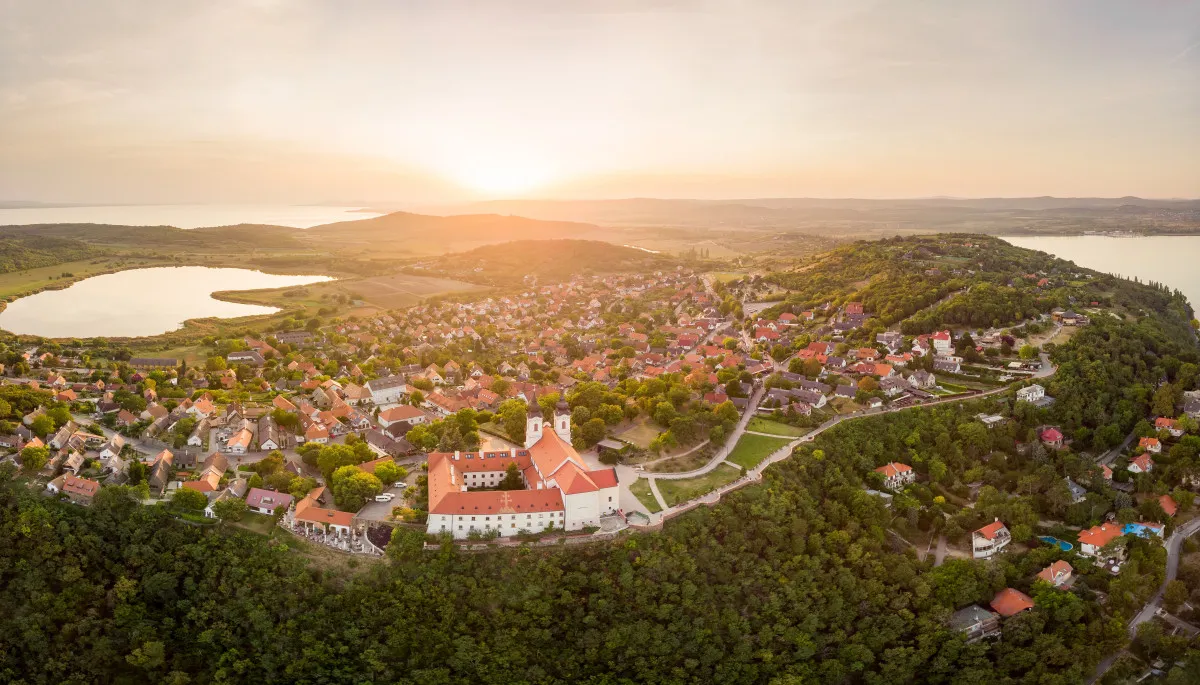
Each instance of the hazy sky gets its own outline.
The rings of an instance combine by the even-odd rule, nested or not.
[[[0,0],[0,200],[107,202],[300,202],[368,200],[437,201],[495,197],[617,197],[1138,195],[1156,197],[1200,197],[1200,0],[824,0],[478,0],[340,0]]]

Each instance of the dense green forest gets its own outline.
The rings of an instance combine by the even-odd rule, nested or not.
[[[952,560],[937,568],[919,558],[905,538],[940,530],[953,539],[996,515],[1009,520],[1015,539],[1027,540],[1042,515],[1089,523],[1109,508],[1130,509],[1117,493],[1101,490],[1096,510],[1061,501],[1062,477],[1084,478],[1091,468],[1079,452],[1105,448],[1141,427],[1149,413],[1196,386],[1199,361],[1181,298],[1158,288],[1107,280],[1110,300],[1145,314],[1125,319],[1103,316],[1051,353],[1059,369],[1047,388],[1059,400],[1049,408],[1013,405],[1009,395],[844,422],[766,472],[764,481],[667,523],[662,532],[631,535],[597,544],[465,552],[449,544],[423,552],[424,533],[401,527],[382,563],[364,565],[349,575],[306,563],[285,537],[189,526],[157,507],[142,506],[126,488],[105,487],[89,509],[46,499],[7,471],[0,472],[0,665],[0,681],[18,683],[767,683],[774,685],[829,683],[1084,683],[1100,659],[1126,644],[1126,623],[1163,578],[1165,553],[1158,541],[1130,540],[1126,572],[1111,580],[1080,563],[1081,589],[1066,593],[1032,581],[1032,575],[1062,553],[1046,545],[988,563]],[[969,644],[945,626],[953,610],[989,599],[1006,585],[1027,591],[1037,607],[1007,620],[1000,639]],[[864,489],[878,484],[873,468],[894,459],[910,462],[924,478],[889,507]],[[1195,445],[1161,457],[1167,468],[1138,479],[1139,491],[1156,491],[1199,469]],[[1074,442],[1057,455],[1027,448],[1032,429],[1055,422]],[[1170,683],[1200,682],[1200,655],[1192,652],[1167,676]],[[988,430],[974,417],[985,410],[1012,416],[1004,426]],[[962,506],[969,482],[984,484],[974,507]]]

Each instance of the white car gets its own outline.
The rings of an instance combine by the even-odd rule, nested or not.
[[[375,497],[375,502],[389,502],[394,499],[395,495],[391,493],[383,493]]]

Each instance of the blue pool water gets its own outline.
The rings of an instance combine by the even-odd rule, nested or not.
[[[1060,540],[1051,536],[1040,536],[1038,539],[1048,544],[1057,545],[1062,551],[1067,552],[1071,551],[1073,549],[1073,545],[1068,542]]]

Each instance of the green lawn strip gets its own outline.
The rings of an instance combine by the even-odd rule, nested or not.
[[[274,517],[256,512],[246,512],[240,521],[234,522],[230,522],[231,525],[264,535],[268,535],[275,526]]]
[[[659,490],[668,506],[673,506],[700,496],[712,491],[737,479],[742,474],[738,468],[722,463],[714,470],[704,475],[688,479],[658,479],[657,484]]]
[[[750,421],[747,427],[747,431],[766,433],[783,436],[799,437],[803,435],[807,432],[805,429],[778,422],[760,417],[753,417]]]
[[[771,454],[789,443],[787,439],[748,434],[744,434],[738,442],[726,460],[748,469],[753,468]]]
[[[648,479],[640,478],[630,486],[630,490],[647,509],[650,513],[657,513],[662,509],[659,505],[651,490]]]

